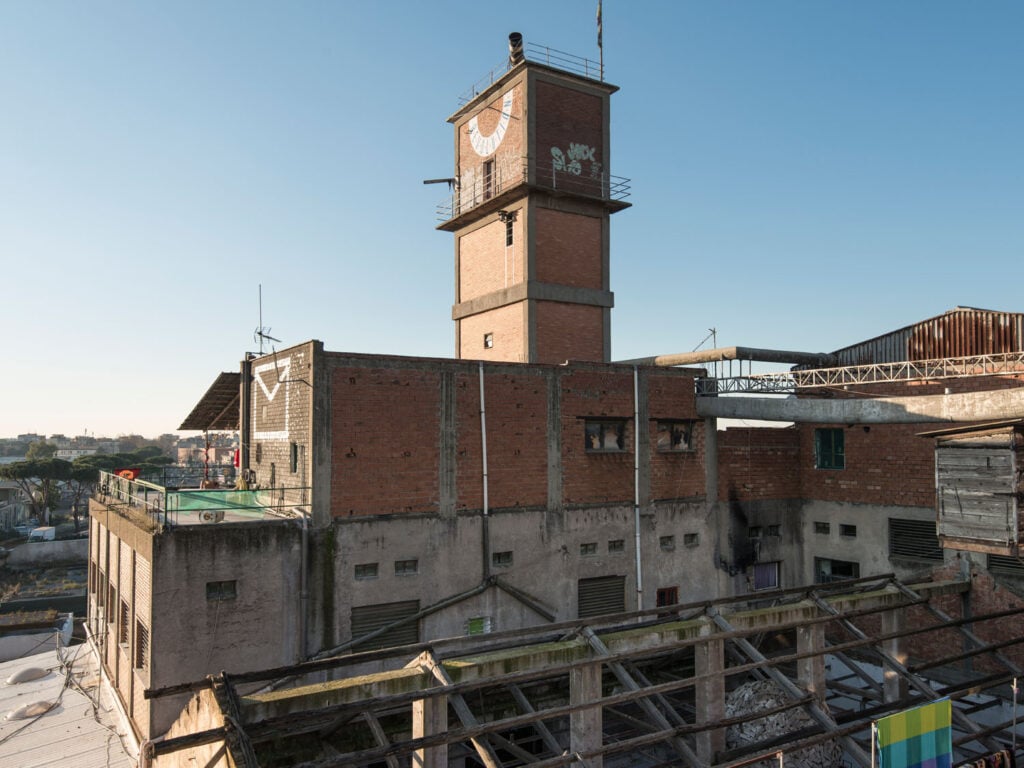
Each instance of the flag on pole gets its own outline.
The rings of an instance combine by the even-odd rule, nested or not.
[[[602,0],[598,0],[596,20],[597,26],[597,42],[599,49],[603,48],[602,35],[603,37],[602,18]]]
[[[877,720],[878,745],[880,762],[880,768],[950,768],[952,760],[951,717],[951,702],[948,697],[937,701]]]

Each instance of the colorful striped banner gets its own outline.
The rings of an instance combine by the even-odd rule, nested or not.
[[[928,704],[877,720],[877,741],[881,768],[950,768],[952,761],[951,702],[947,697]]]

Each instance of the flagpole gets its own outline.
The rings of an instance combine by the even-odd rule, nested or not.
[[[598,0],[597,13],[597,39],[599,51],[599,65],[600,79],[603,83],[604,77],[603,52],[603,27],[602,4],[602,0]]]

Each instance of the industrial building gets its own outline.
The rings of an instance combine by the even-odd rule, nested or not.
[[[89,628],[105,670],[150,758],[162,765],[379,765],[662,764],[727,765],[751,756],[836,743],[848,760],[864,765],[866,717],[943,694],[965,698],[957,716],[963,757],[1000,750],[1009,729],[1001,695],[1022,662],[1005,631],[1020,624],[1018,537],[1020,419],[1024,418],[1024,314],[961,308],[829,354],[734,348],[610,363],[609,215],[627,207],[628,182],[610,175],[609,85],[592,62],[535,58],[513,37],[508,72],[475,92],[449,120],[456,130],[455,174],[440,229],[455,233],[457,360],[333,353],[316,340],[242,360],[239,372],[221,373],[181,429],[240,431],[241,484],[234,488],[180,488],[109,475],[91,503]],[[936,525],[936,440],[941,451],[981,448],[999,453],[996,473],[940,473],[940,485],[1004,500],[1001,519],[988,503],[970,531],[954,527],[949,492],[940,492],[946,528]],[[725,721],[747,722],[750,712],[726,717],[727,694],[768,679],[782,692],[778,712],[802,711],[795,733],[729,743]],[[749,362],[786,361],[797,367],[785,374],[753,375]],[[778,421],[779,428],[718,428],[728,417]],[[907,659],[920,656],[943,673],[907,669]],[[975,715],[999,709],[988,733]],[[957,442],[943,430],[979,425]],[[966,655],[947,660],[950,635]]]

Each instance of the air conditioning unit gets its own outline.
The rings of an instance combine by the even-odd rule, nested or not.
[[[224,517],[224,510],[204,510],[199,512],[199,520],[203,523],[216,523],[222,521]]]

